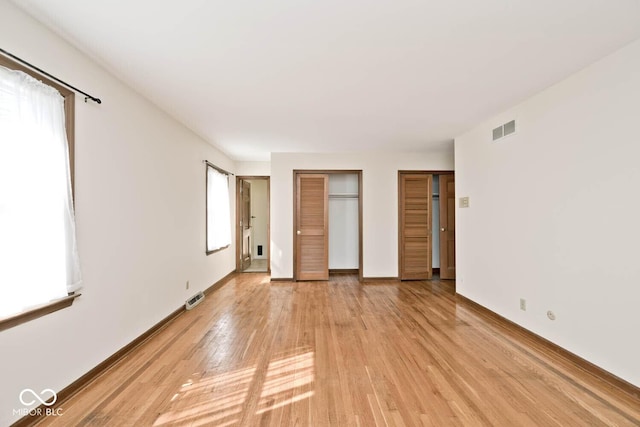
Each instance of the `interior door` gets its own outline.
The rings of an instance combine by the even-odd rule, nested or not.
[[[432,199],[432,175],[424,173],[400,172],[399,177],[399,279],[404,280],[415,280],[430,279],[432,275],[432,213],[431,209]]]
[[[453,174],[439,175],[440,213],[440,275],[441,279],[455,279],[456,274],[455,251],[455,183]]]
[[[251,243],[251,183],[246,180],[241,180],[241,193],[242,201],[241,206],[242,210],[241,217],[242,239],[241,262],[241,269],[244,270],[250,266],[252,258]]]
[[[295,280],[329,280],[328,259],[328,174],[316,174],[296,173],[296,180],[295,245],[296,249],[295,266]]]

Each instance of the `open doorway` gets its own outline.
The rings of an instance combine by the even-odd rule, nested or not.
[[[262,176],[237,176],[236,182],[236,272],[270,272],[270,192],[270,178]]]
[[[362,281],[362,170],[294,170],[294,242],[293,247],[294,281],[329,280],[329,273],[336,274],[342,273],[357,274]]]

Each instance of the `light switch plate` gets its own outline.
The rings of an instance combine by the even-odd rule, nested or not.
[[[469,197],[462,197],[460,198],[459,199],[459,207],[462,208],[468,208],[469,206]]]

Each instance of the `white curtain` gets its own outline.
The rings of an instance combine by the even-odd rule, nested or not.
[[[65,126],[64,99],[57,90],[21,72],[0,67],[0,317],[16,314],[32,306],[42,304],[64,296],[80,288],[81,280],[75,234],[75,227],[70,178],[68,148]]]
[[[211,166],[207,166],[207,251],[213,251],[228,246],[231,242],[231,226],[228,175],[218,171]]]

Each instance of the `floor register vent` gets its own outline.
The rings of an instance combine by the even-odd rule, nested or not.
[[[194,308],[196,306],[203,300],[205,296],[203,292],[200,292],[195,295],[187,300],[185,303],[185,308],[186,310],[190,310]]]

